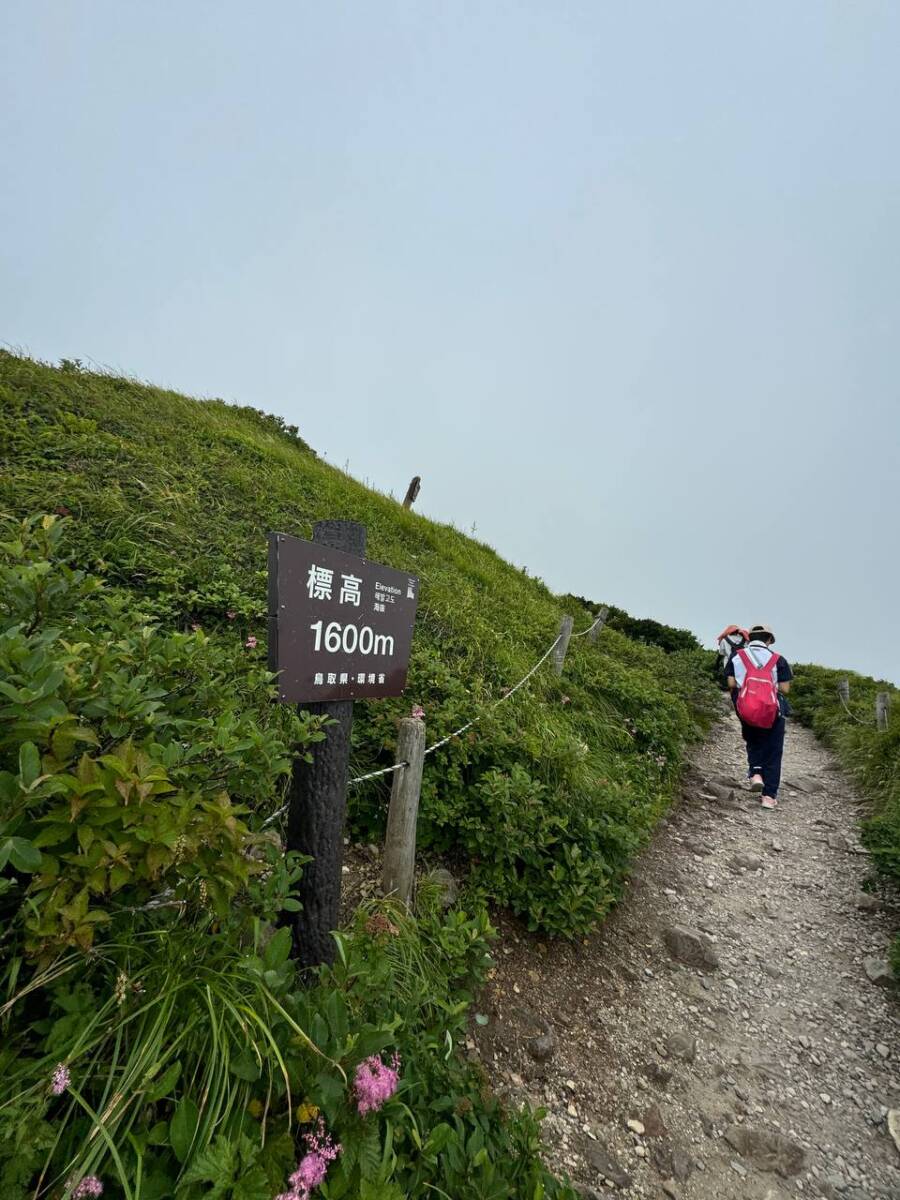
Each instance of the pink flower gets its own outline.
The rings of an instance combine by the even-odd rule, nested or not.
[[[414,704],[411,711],[411,716],[416,719],[422,719],[425,715],[425,710],[418,704]]]
[[[234,620],[238,613],[234,610],[227,610],[226,614],[227,620]]]
[[[396,1092],[399,1080],[400,1057],[395,1054],[392,1058],[390,1066],[385,1065],[378,1054],[371,1056],[358,1065],[354,1079],[354,1089],[358,1102],[357,1106],[360,1114],[364,1116],[369,1112],[378,1111],[389,1098]]]
[[[316,1129],[303,1135],[307,1148],[307,1152],[300,1161],[296,1170],[289,1178],[290,1190],[275,1197],[275,1200],[307,1200],[312,1190],[320,1185],[325,1179],[329,1165],[342,1151],[341,1143],[334,1143],[330,1134],[326,1134],[323,1120],[319,1118]]]
[[[51,1084],[51,1090],[52,1094],[57,1096],[63,1094],[69,1086],[70,1082],[70,1073],[65,1064],[61,1063],[56,1066],[53,1074]]]
[[[86,1177],[79,1182],[71,1193],[72,1200],[85,1200],[85,1198],[96,1198],[102,1195],[104,1188],[103,1184],[98,1177],[93,1175]]]
[[[245,644],[246,648],[252,649],[257,647],[257,637],[250,635],[246,640]]]

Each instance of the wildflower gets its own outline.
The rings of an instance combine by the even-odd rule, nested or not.
[[[425,716],[425,711],[420,704],[414,704],[411,711],[411,716],[416,719],[423,719]]]
[[[563,695],[560,702],[564,705],[571,703],[571,698],[567,695]]]
[[[71,1081],[69,1070],[65,1064],[61,1063],[56,1066],[52,1076],[51,1087],[52,1094],[58,1096],[64,1093],[67,1089]]]
[[[342,1151],[342,1145],[334,1142],[330,1134],[326,1134],[323,1120],[319,1117],[315,1130],[303,1135],[307,1146],[307,1152],[300,1161],[296,1170],[289,1178],[290,1190],[277,1196],[274,1200],[307,1200],[312,1190],[317,1187],[324,1181],[329,1165]]]
[[[197,632],[201,630],[201,625],[194,621],[191,625],[191,631]]]
[[[313,1104],[308,1102],[304,1102],[299,1105],[295,1111],[296,1120],[301,1124],[307,1124],[316,1119],[319,1115],[319,1108]]]
[[[258,1099],[254,1098],[249,1103],[247,1107],[247,1111],[251,1117],[258,1119],[262,1116],[264,1109],[262,1102]]]
[[[358,1102],[357,1107],[360,1114],[364,1116],[369,1112],[378,1111],[389,1098],[396,1092],[399,1080],[400,1057],[395,1054],[392,1058],[390,1066],[385,1065],[379,1055],[373,1055],[363,1061],[357,1068],[354,1079],[354,1089]]]
[[[91,1175],[86,1177],[79,1182],[71,1193],[71,1200],[87,1200],[87,1198],[96,1198],[102,1195],[104,1188],[103,1184],[100,1179],[96,1176]]]
[[[251,634],[246,640],[245,647],[249,649],[254,649],[257,645],[257,638]]]
[[[227,610],[226,615],[227,619],[231,621],[237,617],[237,612],[234,610]]]
[[[117,976],[114,995],[115,1000],[117,1005],[120,1006],[125,1002],[129,980],[127,975],[124,971],[120,971]]]

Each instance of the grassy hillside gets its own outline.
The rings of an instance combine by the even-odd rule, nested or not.
[[[797,717],[811,728],[837,755],[853,776],[872,805],[872,816],[863,824],[862,837],[880,871],[896,885],[900,882],[900,691],[891,684],[852,672],[830,669],[815,665],[795,666],[796,681],[790,698]],[[877,692],[887,692],[891,698],[891,711],[888,731],[878,731],[875,726],[875,700]],[[850,700],[845,706],[839,695],[838,684],[843,678],[849,681]],[[894,969],[900,978],[900,938],[898,934],[894,951]]]
[[[511,566],[486,546],[415,514],[325,464],[279,419],[216,401],[201,401],[68,365],[55,369],[3,353],[0,357],[0,401],[3,411],[0,510],[17,516],[54,511],[72,515],[65,542],[75,564],[137,599],[142,609],[166,628],[202,631],[239,647],[250,633],[259,639],[258,658],[264,662],[266,531],[274,528],[308,538],[317,518],[351,518],[366,523],[371,558],[418,572],[422,583],[408,694],[400,700],[357,704],[353,766],[356,774],[393,762],[396,721],[414,701],[425,707],[429,738],[443,737],[518,680],[554,638],[563,606],[543,584]],[[609,629],[595,647],[574,640],[561,682],[544,670],[529,689],[429,760],[422,791],[421,848],[458,858],[486,895],[522,914],[532,926],[571,934],[588,929],[611,905],[631,857],[659,815],[675,785],[681,748],[696,732],[705,689],[689,655],[666,655]],[[383,820],[388,784],[380,782],[352,793],[351,820],[360,836],[374,837]],[[575,613],[577,629],[586,627],[593,615],[584,607]]]
[[[449,733],[515,683],[554,640],[563,604],[586,629],[592,607],[557,597],[484,546],[409,512],[319,461],[293,429],[259,412],[191,399],[65,365],[59,370],[0,353],[0,1156],[4,1200],[48,1195],[57,1200],[151,1200],[303,1200],[325,1179],[329,1200],[422,1200],[437,1193],[459,1200],[575,1200],[575,1192],[541,1165],[539,1113],[506,1110],[459,1051],[473,994],[491,965],[485,898],[510,907],[536,928],[568,936],[587,931],[608,911],[637,848],[675,789],[683,747],[700,729],[711,692],[696,651],[667,652],[606,629],[595,647],[575,639],[561,680],[545,668],[521,691],[427,761],[419,845],[453,860],[468,879],[463,902],[445,911],[432,889],[421,888],[413,915],[389,901],[373,902],[338,934],[338,962],[301,981],[290,955],[294,884],[304,868],[264,823],[280,804],[293,759],[323,735],[318,719],[278,704],[266,661],[266,531],[276,528],[308,537],[316,518],[347,517],[366,523],[371,557],[417,572],[423,582],[407,697],[356,705],[353,752],[358,772],[393,763],[397,719],[419,702],[434,740]],[[352,824],[367,840],[381,831],[388,787],[377,781],[352,793]]]

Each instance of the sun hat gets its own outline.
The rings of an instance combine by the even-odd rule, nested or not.
[[[751,640],[760,635],[767,635],[775,641],[775,636],[773,631],[770,626],[762,623],[756,623],[751,628],[749,632]]]

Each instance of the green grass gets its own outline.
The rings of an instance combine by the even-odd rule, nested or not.
[[[266,532],[276,529],[307,538],[320,518],[349,518],[367,525],[369,557],[418,574],[421,592],[407,695],[403,699],[356,704],[352,769],[359,774],[393,762],[397,723],[414,701],[425,707],[429,741],[442,737],[500,697],[553,641],[562,611],[574,611],[577,631],[591,623],[592,610],[569,597],[564,602],[486,545],[408,510],[323,462],[281,420],[215,400],[201,401],[68,364],[58,369],[0,352],[0,403],[4,417],[0,445],[0,511],[16,516],[58,511],[72,514],[65,540],[75,564],[101,577],[110,589],[126,591],[164,627],[187,629],[192,625],[239,642],[254,633],[263,656],[266,627]],[[419,836],[421,850],[455,859],[477,891],[523,916],[531,926],[571,935],[590,928],[613,904],[632,859],[675,791],[683,746],[702,731],[709,691],[692,652],[668,654],[608,628],[595,646],[573,640],[561,681],[544,667],[532,683],[426,762]],[[355,835],[376,838],[383,825],[389,783],[381,781],[352,791],[350,817]]]
[[[871,816],[863,823],[862,838],[884,878],[900,884],[900,691],[890,683],[852,672],[835,670],[815,665],[795,666],[796,682],[792,690],[791,701],[798,718],[810,727],[823,742],[832,748],[841,762],[849,771],[871,804]],[[877,692],[887,692],[892,700],[888,730],[879,732],[875,724],[875,701]],[[843,678],[849,681],[850,699],[846,706],[840,699],[838,684]],[[900,938],[898,934],[893,954],[895,970],[900,978]]]

